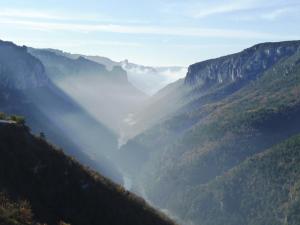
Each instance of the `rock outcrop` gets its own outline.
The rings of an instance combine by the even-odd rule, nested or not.
[[[47,76],[43,64],[39,60],[27,53],[27,47],[24,46],[22,47],[17,46],[10,42],[0,41],[0,85],[5,88],[22,90],[40,87],[47,85],[49,81]]]
[[[208,85],[208,86],[220,83],[228,83],[240,80],[254,80],[279,61],[294,54],[295,52],[300,50],[300,41],[287,41],[289,42],[267,43],[259,44],[244,50],[242,52],[222,57],[216,59],[212,59],[194,64],[189,67],[187,75],[184,82],[189,85]]]

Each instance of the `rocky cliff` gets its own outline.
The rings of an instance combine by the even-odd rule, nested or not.
[[[194,64],[189,67],[187,75],[185,79],[185,83],[191,85],[198,85],[204,84],[209,86],[211,85],[228,83],[241,80],[254,80],[263,74],[267,70],[279,61],[292,55],[300,49],[300,41],[286,41],[288,42],[272,43],[267,43],[259,44],[244,50],[242,52],[222,57],[201,62]]]
[[[27,53],[27,46],[19,47],[9,42],[0,41],[0,77],[1,75],[0,85],[7,88],[12,89],[25,90],[25,89],[41,87],[47,85],[49,81],[45,72],[45,69],[43,65],[39,60],[32,56]]]
[[[122,166],[134,175],[132,180],[138,191],[145,194],[157,206],[166,209],[180,218],[183,224],[205,224],[209,225],[224,224],[232,225],[243,224],[295,224],[299,209],[288,203],[290,183],[294,178],[299,176],[296,164],[292,164],[292,159],[297,161],[297,149],[292,153],[290,145],[282,150],[282,154],[290,158],[291,162],[284,163],[280,162],[283,157],[278,155],[265,166],[260,167],[259,159],[252,165],[254,169],[238,174],[233,181],[226,178],[231,171],[238,170],[251,156],[257,159],[269,149],[293,136],[300,133],[299,125],[300,121],[299,115],[300,105],[299,99],[300,81],[300,60],[299,41],[291,42],[265,43],[254,46],[239,53],[198,63],[191,66],[183,84],[177,83],[169,93],[166,89],[161,91],[160,101],[172,103],[173,111],[166,115],[161,120],[130,140],[122,148]],[[164,106],[158,108],[149,120],[160,116],[165,110]],[[287,166],[287,170],[268,169],[278,162],[279,168]],[[284,210],[288,206],[295,211]],[[267,176],[260,176],[267,170]],[[181,104],[180,108],[176,110],[176,106]],[[173,94],[182,92],[179,96]],[[215,181],[223,180],[221,184]],[[286,222],[280,218],[287,218]],[[249,176],[245,180],[244,175]]]

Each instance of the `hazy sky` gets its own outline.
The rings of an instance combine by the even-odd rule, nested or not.
[[[300,0],[172,0],[55,0],[0,0],[0,39],[13,41],[20,45],[24,44],[35,47],[46,47],[57,48],[71,52],[106,56],[116,60],[128,59],[134,62],[149,65],[182,65],[186,66],[192,63],[206,59],[238,51],[259,42],[300,39]]]

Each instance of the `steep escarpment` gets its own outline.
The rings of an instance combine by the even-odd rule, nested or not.
[[[22,125],[8,124],[0,124],[0,191],[5,192],[7,197],[3,197],[4,195],[0,193],[0,223],[5,222],[5,224],[37,224],[33,221],[37,221],[51,225],[57,225],[61,221],[74,225],[80,225],[84,224],[89,225],[103,224],[120,225],[118,224],[138,225],[142,224],[149,225],[170,225],[174,223],[152,208],[147,205],[143,200],[125,190],[97,173],[82,166],[75,160],[65,155],[61,150],[57,150],[42,138],[38,138],[32,135],[28,132],[28,128]]]
[[[142,130],[150,129],[154,125],[162,122],[171,117],[177,116],[181,118],[183,113],[195,111],[203,105],[219,101],[233,94],[257,79],[273,66],[281,61],[293,55],[299,50],[300,41],[286,41],[288,42],[268,43],[259,44],[244,50],[238,53],[197,63],[189,66],[188,72],[185,79],[176,81],[160,91],[149,100],[142,109],[135,113],[131,119],[135,123],[128,128],[137,131],[132,136],[139,134]],[[198,120],[189,120],[183,123],[179,123],[184,130],[193,125]],[[176,128],[180,129],[176,123]]]
[[[300,45],[300,41],[294,41],[290,42],[268,43],[259,44],[244,50],[242,52],[231,55],[194,64],[189,67],[185,82],[190,85],[200,86],[204,85],[206,89],[210,85],[221,83],[226,83],[235,82],[239,80],[254,80],[263,74],[267,70],[279,61],[292,55],[299,50]]]
[[[117,148],[117,137],[105,126],[95,119],[49,79],[47,72],[43,64],[36,58],[27,52],[26,47],[20,47],[8,42],[0,42],[2,50],[0,60],[1,68],[5,68],[0,74],[1,81],[0,84],[0,110],[8,114],[17,114],[25,116],[27,122],[35,133],[44,132],[48,139],[58,146],[62,147],[71,155],[80,158],[81,162],[94,168],[100,171],[105,175],[110,177],[116,181],[122,182],[122,178],[107,159],[105,153],[113,153]],[[81,131],[87,129],[86,133]],[[97,161],[101,166],[97,166]]]
[[[28,55],[27,51],[27,47],[16,47],[13,43],[9,42],[0,41],[0,67],[1,85],[11,89],[15,89],[22,90],[30,88],[41,87],[47,85],[49,79],[46,74],[44,67],[41,62],[32,56]]]
[[[159,207],[167,209],[179,216],[187,224],[201,224],[203,220],[209,224],[218,224],[218,220],[211,212],[218,210],[214,202],[209,197],[197,198],[202,190],[198,188],[224,176],[232,169],[236,168],[247,159],[258,154],[300,132],[299,126],[300,122],[299,114],[300,110],[299,94],[300,96],[300,53],[299,42],[293,42],[273,43],[261,44],[237,54],[210,61],[210,65],[218,65],[221,69],[224,62],[223,69],[212,72],[210,76],[206,76],[209,67],[207,62],[198,64],[199,70],[195,69],[197,64],[192,66],[183,86],[185,90],[179,97],[183,103],[177,111],[166,115],[161,122],[144,131],[124,145],[122,155],[127,156],[129,164],[124,163],[123,167],[129,171],[133,171],[136,190],[145,193],[150,200]],[[264,219],[257,214],[251,214],[256,223],[246,222],[243,224],[263,224],[263,221],[271,220],[273,213],[280,213],[280,205],[265,210]],[[279,58],[277,53],[270,58],[266,51],[277,52],[278,48],[287,53]],[[231,76],[233,70],[229,68],[243,68],[242,76]],[[239,224],[240,220],[234,221],[229,219],[220,221],[226,224]],[[246,61],[243,57],[245,51],[252,52]],[[206,206],[213,210],[207,214],[203,213]],[[235,217],[243,217],[242,213],[237,210]],[[260,62],[266,62],[267,67],[262,69]],[[218,77],[217,71],[223,77],[222,82]],[[235,61],[244,62],[236,67]],[[279,196],[278,190],[276,188],[269,190],[276,192]],[[263,201],[270,203],[270,199],[266,197]],[[136,163],[139,159],[143,160],[141,164]],[[193,199],[199,200],[192,205]],[[164,96],[166,100],[173,96]],[[234,199],[236,194],[233,190],[232,194]],[[255,57],[260,59],[255,63]],[[253,196],[259,194],[254,192]],[[250,211],[250,206],[246,207]]]

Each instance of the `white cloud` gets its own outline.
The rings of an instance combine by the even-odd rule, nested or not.
[[[288,35],[284,36],[265,32],[237,29],[239,30],[229,29],[201,28],[195,27],[174,27],[152,26],[129,25],[109,24],[66,23],[48,22],[39,22],[27,20],[23,20],[3,19],[2,20],[0,16],[0,24],[7,25],[13,25],[21,29],[37,30],[50,32],[53,31],[67,31],[88,33],[91,32],[106,32],[113,33],[136,34],[168,35],[177,36],[184,36],[201,37],[210,38],[208,37],[217,38],[246,39],[252,38],[253,39],[272,39],[276,40],[287,39],[294,39],[298,37]]]
[[[0,12],[0,17],[4,18],[15,19],[35,19],[42,20],[59,21],[57,20],[64,21],[115,21],[111,17],[102,13],[102,14],[98,13],[98,14],[89,13],[89,14],[84,13],[72,12],[73,13],[67,12],[60,12],[48,10],[42,10],[30,9],[8,8],[3,8]],[[127,21],[130,23],[134,23],[134,21]]]
[[[255,1],[244,0],[242,1],[233,1],[219,4],[215,4],[203,5],[199,4],[197,7],[193,7],[193,8],[189,10],[190,15],[195,18],[202,18],[215,15],[218,14],[222,14],[235,12],[243,10],[248,10],[253,8],[254,7],[254,3]]]
[[[19,9],[3,9],[0,11],[0,15],[1,17],[18,18],[28,18],[51,19],[65,19],[65,17],[56,13],[44,12],[39,11],[30,9],[31,10]]]
[[[13,19],[33,19],[53,21],[64,21],[69,22],[73,21],[73,22],[77,21],[86,22],[121,22],[131,24],[149,24],[149,21],[137,19],[136,20],[132,19],[124,20],[120,21],[104,13],[96,13],[98,14],[90,13],[86,14],[81,12],[58,12],[43,10],[28,9],[10,8],[5,8],[0,10],[0,18]]]
[[[297,16],[299,17],[300,13],[300,8],[296,7],[284,7],[280,8],[276,8],[267,10],[258,10],[252,13],[238,14],[233,17],[235,20],[244,21],[250,21],[248,22],[255,21],[273,21],[281,19],[284,17],[288,17],[292,15]]]
[[[189,1],[177,3],[167,3],[162,10],[162,12],[170,14],[179,14],[183,15],[187,17],[196,18],[196,19],[208,17],[220,14],[230,13],[239,11],[252,9],[256,7],[259,1],[257,0],[238,0],[240,1],[230,0],[208,1],[202,0],[204,1]]]
[[[169,14],[180,14],[190,18],[199,19],[221,15],[226,14],[242,16],[242,18],[250,18],[256,17],[255,19],[273,20],[289,12],[294,13],[299,13],[299,8],[300,4],[298,0],[274,0],[270,1],[266,0],[228,0],[208,1],[205,0],[201,1],[190,1],[179,3],[172,3],[166,4],[164,9],[162,11]]]
[[[274,20],[280,17],[285,15],[290,12],[296,11],[298,10],[296,10],[293,8],[282,8],[280,9],[276,9],[270,12],[265,13],[260,16],[263,19],[270,20]],[[299,9],[298,11],[299,12]]]

